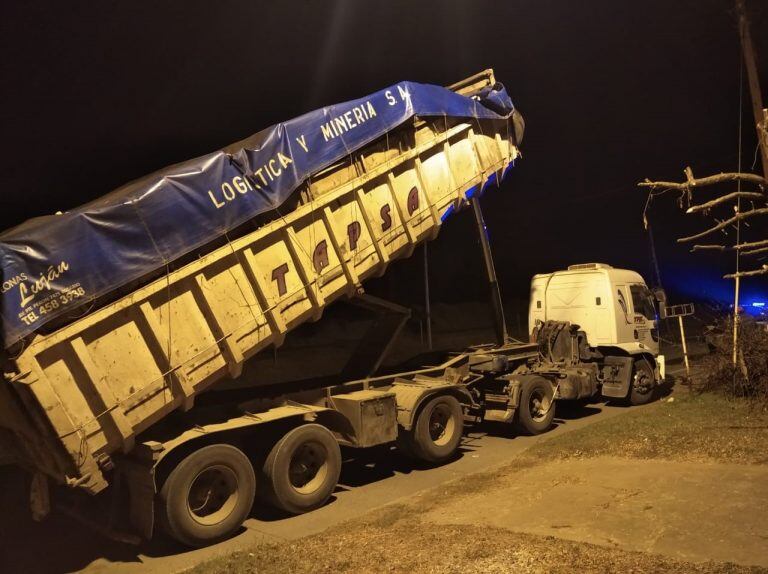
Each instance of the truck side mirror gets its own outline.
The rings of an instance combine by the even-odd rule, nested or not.
[[[662,308],[666,306],[667,297],[664,289],[660,288],[654,288],[653,291],[654,298],[656,299]]]

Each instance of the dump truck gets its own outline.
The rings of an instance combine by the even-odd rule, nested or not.
[[[32,515],[43,518],[63,491],[94,495],[116,514],[103,522],[102,532],[128,540],[152,537],[158,527],[186,546],[203,546],[231,536],[248,516],[256,499],[290,513],[308,512],[325,504],[337,485],[342,461],[340,446],[360,449],[393,444],[407,455],[437,465],[455,457],[465,422],[485,420],[514,423],[528,433],[545,432],[552,424],[556,397],[571,379],[589,387],[585,370],[605,384],[632,373],[593,356],[571,355],[570,363],[551,353],[553,340],[583,341],[580,329],[541,330],[533,342],[511,341],[506,332],[493,262],[478,197],[505,178],[519,156],[524,123],[505,90],[489,69],[447,88],[405,81],[358,100],[330,106],[280,124],[216,152],[158,171],[70,212],[34,219],[1,234],[3,378],[0,388],[0,460],[23,467],[29,474]],[[497,343],[470,348],[425,368],[386,374],[377,373],[390,342],[372,337],[381,348],[367,354],[335,381],[261,383],[232,393],[213,391],[241,378],[245,366],[266,349],[277,349],[300,324],[320,320],[327,305],[344,298],[379,309],[393,307],[364,293],[363,282],[384,273],[391,262],[410,256],[417,245],[434,238],[450,215],[470,205],[475,214],[497,321]],[[392,331],[402,327],[402,312]]]

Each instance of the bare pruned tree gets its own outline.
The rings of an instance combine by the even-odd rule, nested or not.
[[[650,196],[676,190],[679,194],[679,205],[688,214],[698,214],[711,217],[714,223],[699,233],[677,239],[678,243],[690,243],[709,237],[718,232],[724,232],[742,223],[747,224],[755,218],[768,216],[768,182],[764,177],[749,173],[722,173],[697,179],[693,175],[691,168],[687,167],[684,171],[687,180],[683,182],[651,181],[647,179],[637,185],[650,189]],[[692,251],[736,251],[743,256],[760,255],[768,252],[768,225],[763,225],[764,233],[757,241],[739,242],[729,245],[716,243],[696,244],[692,245]],[[706,201],[698,199],[699,192],[706,188],[726,182],[737,182],[741,185],[749,186],[749,189],[721,194]],[[768,265],[764,264],[753,268],[725,275],[725,279],[768,274]],[[717,213],[728,208],[732,210],[733,216],[718,216]]]

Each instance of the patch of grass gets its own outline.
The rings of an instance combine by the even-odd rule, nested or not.
[[[205,563],[192,570],[192,574],[348,573],[451,573],[455,572],[499,574],[513,572],[542,573],[601,572],[651,573],[684,572],[706,574],[766,573],[765,569],[744,567],[728,563],[690,563],[655,555],[562,540],[556,538],[519,533],[487,526],[446,526],[420,523],[415,519],[387,527],[362,525],[354,522],[318,535],[292,542],[256,546],[249,552],[240,552]]]
[[[744,400],[730,400],[715,394],[688,395],[684,393],[617,417],[611,418],[539,443],[525,454],[544,460],[585,456],[611,456],[637,458],[659,458],[682,461],[711,461],[747,464],[768,464],[768,411]]]

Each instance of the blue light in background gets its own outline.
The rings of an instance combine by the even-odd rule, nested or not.
[[[734,298],[734,284],[732,280],[723,279],[720,270],[716,268],[709,268],[679,267],[666,267],[662,269],[662,277],[668,290],[676,301],[709,301],[718,303],[726,309],[732,309]],[[768,293],[766,289],[768,282],[763,278],[751,278],[747,281],[742,280],[740,300],[739,305],[747,315],[764,316],[768,311]]]

